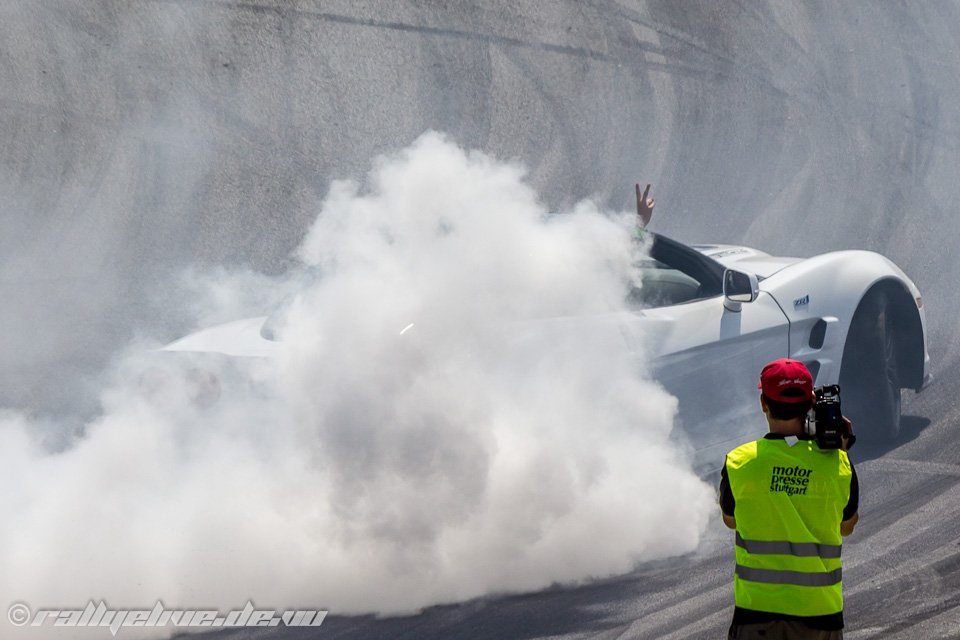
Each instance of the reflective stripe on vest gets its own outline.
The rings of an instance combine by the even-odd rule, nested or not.
[[[835,585],[842,581],[842,569],[826,572],[806,572],[752,568],[736,565],[736,575],[745,580],[769,584],[792,585],[808,587],[825,587]]]
[[[789,555],[801,557],[840,558],[842,545],[838,545],[814,543],[803,543],[784,541],[744,540],[738,530],[736,534],[736,545],[744,549],[751,554],[764,555]]]

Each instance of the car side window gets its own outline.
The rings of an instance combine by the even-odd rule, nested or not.
[[[648,307],[658,307],[674,305],[722,294],[723,266],[694,249],[663,236],[655,235],[649,257],[641,259],[634,265],[640,286],[632,288],[628,296],[628,303],[635,306]]]
[[[628,303],[633,306],[650,307],[658,307],[674,305],[699,298],[700,282],[678,269],[673,268],[657,260],[650,259],[638,262],[633,265],[641,286],[632,286],[628,296]]]

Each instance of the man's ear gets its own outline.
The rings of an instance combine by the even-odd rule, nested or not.
[[[766,414],[769,412],[769,408],[762,394],[761,393],[759,397],[761,409],[764,414]]]

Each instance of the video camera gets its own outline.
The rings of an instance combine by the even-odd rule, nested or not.
[[[814,389],[815,402],[812,416],[808,417],[806,428],[807,435],[815,439],[819,448],[825,450],[843,448],[843,437],[848,438],[848,449],[853,446],[856,438],[849,430],[843,420],[840,398],[840,386],[836,385],[827,385]]]

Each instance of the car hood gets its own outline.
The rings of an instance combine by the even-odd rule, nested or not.
[[[207,328],[193,333],[162,347],[162,351],[214,353],[240,357],[269,357],[274,355],[279,347],[279,343],[262,338],[261,328],[268,317],[256,317],[231,322]]]
[[[759,250],[743,246],[711,244],[713,245],[692,245],[693,248],[720,263],[725,267],[739,270],[754,274],[761,278],[767,278],[786,267],[801,261],[803,258],[783,257],[776,257]]]

